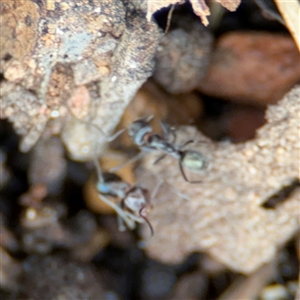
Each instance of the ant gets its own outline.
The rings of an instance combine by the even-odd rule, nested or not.
[[[133,142],[143,151],[153,151],[157,150],[165,153],[157,159],[154,163],[155,164],[162,160],[166,155],[170,155],[178,159],[179,163],[179,168],[182,175],[185,181],[191,183],[199,183],[202,181],[190,181],[187,177],[184,171],[184,167],[194,171],[198,171],[205,168],[207,165],[207,161],[204,155],[198,151],[192,150],[182,150],[185,146],[191,143],[194,143],[194,140],[189,140],[181,145],[175,145],[176,137],[176,133],[174,128],[170,128],[166,123],[161,121],[161,127],[163,131],[163,135],[156,134],[152,134],[153,129],[149,123],[152,120],[153,116],[149,116],[151,117],[139,119],[135,121],[130,125],[128,129],[128,133]],[[170,139],[173,137],[173,140]]]
[[[124,221],[128,228],[132,230],[136,227],[135,223],[142,223],[146,222],[149,227],[152,236],[155,234],[152,226],[147,217],[150,207],[150,199],[148,190],[140,185],[131,185],[123,180],[117,175],[113,173],[102,173],[99,162],[95,157],[95,164],[98,178],[97,189],[101,196],[99,198],[108,205],[113,208],[118,215],[119,231],[125,231]],[[118,206],[106,197],[106,195],[120,199],[120,203]],[[158,185],[152,195],[155,195],[159,187]]]
[[[94,151],[94,162],[96,169],[98,179],[97,186],[98,191],[101,196],[99,198],[108,205],[115,210],[118,216],[119,230],[124,232],[125,228],[124,223],[132,230],[136,228],[135,222],[140,223],[146,222],[150,228],[151,236],[155,235],[153,228],[147,217],[150,206],[150,199],[148,190],[140,185],[131,185],[123,180],[117,175],[113,173],[102,173],[99,161],[97,159],[98,147],[96,144]],[[105,137],[108,142],[112,141],[125,131],[125,129],[121,130],[109,137],[95,124],[90,124],[83,120],[79,119],[71,112],[70,112],[72,116],[84,124],[94,127],[101,134]],[[106,197],[106,195],[120,199],[120,205],[117,205]],[[156,187],[151,198],[156,194],[161,184],[161,181]]]

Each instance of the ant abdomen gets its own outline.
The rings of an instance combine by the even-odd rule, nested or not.
[[[181,164],[186,168],[192,171],[200,171],[206,168],[207,168],[208,163],[207,159],[201,152],[193,150],[188,150],[184,152],[181,160]]]

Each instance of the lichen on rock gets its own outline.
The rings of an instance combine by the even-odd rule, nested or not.
[[[90,160],[94,154],[96,143],[98,152],[102,150],[112,132],[117,124],[124,110],[138,89],[154,71],[154,55],[161,32],[155,22],[147,22],[144,11],[136,1],[108,0],[104,1],[94,0],[86,2],[72,1],[50,1],[42,2],[15,0],[2,5],[1,14],[3,25],[3,33],[6,38],[2,41],[1,62],[4,79],[1,83],[3,110],[1,118],[7,118],[12,122],[17,133],[21,134],[23,139],[19,148],[23,151],[28,151],[43,133],[50,120],[57,123],[55,134],[61,134],[65,145],[74,159],[83,161]],[[74,116],[72,107],[86,112],[84,116]]]

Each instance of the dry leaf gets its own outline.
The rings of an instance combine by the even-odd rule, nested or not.
[[[180,4],[184,3],[184,0],[148,0],[147,5],[147,13],[146,17],[148,21],[150,21],[153,14],[157,11],[165,7],[176,4]]]
[[[231,11],[235,11],[237,9],[241,2],[241,0],[216,0],[216,2],[219,2],[222,6]]]
[[[154,1],[152,0],[148,0],[147,15],[147,20],[150,21],[153,14],[158,10],[159,10],[164,7],[169,7],[167,6],[177,4],[181,4],[184,2],[181,0],[158,0]],[[205,0],[190,0],[190,2],[193,8],[195,14],[199,16],[202,22],[206,27],[209,23],[207,18],[210,14],[210,10],[208,6],[206,5]],[[235,11],[236,9],[239,5],[241,1],[242,0],[217,0],[220,4],[226,8],[231,11]]]
[[[295,41],[297,46],[300,52],[300,22],[300,4],[298,0],[288,0],[290,1],[275,0],[275,2],[281,14],[285,21],[287,27]]]

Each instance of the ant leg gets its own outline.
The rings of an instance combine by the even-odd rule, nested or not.
[[[139,153],[135,156],[129,160],[117,166],[110,169],[109,171],[110,173],[114,173],[129,164],[134,163],[143,157],[144,153],[142,152]]]
[[[155,187],[153,191],[152,190],[151,199],[155,198],[160,188],[164,181],[161,177],[158,181],[158,182]]]
[[[170,127],[166,122],[162,121],[160,121],[160,124],[164,134],[164,138],[170,142],[171,143],[175,143],[176,141],[176,136],[175,129],[172,127],[171,129]],[[172,141],[169,139],[171,135],[173,136],[173,140]]]
[[[154,118],[154,115],[153,114],[147,117],[143,117],[137,120],[143,120],[148,123],[149,122]]]
[[[168,184],[168,188],[177,195],[182,198],[189,201],[190,199],[191,198],[187,195],[178,191],[177,189],[172,186],[173,185]],[[151,197],[152,200],[157,193],[158,192],[158,188],[164,183],[164,180],[161,178],[159,181],[159,182],[155,188],[156,190],[157,191],[153,192],[153,193]]]
[[[107,136],[107,134],[97,125],[93,123],[91,122],[93,121],[88,122],[82,119],[81,119],[74,114],[71,110],[69,106],[67,106],[67,109],[71,116],[79,122],[88,126],[91,127],[95,128],[96,130],[100,132],[101,135],[105,136],[105,139],[109,142],[113,141],[115,139],[127,129],[122,129],[120,130],[116,133],[111,136]]]
[[[163,131],[165,137],[169,135],[170,133],[170,129],[167,123],[163,121],[160,121],[160,124]]]
[[[99,161],[97,157],[98,149],[98,145],[96,144],[94,149],[94,153],[93,158],[96,169],[96,171],[98,179],[98,183],[99,183],[103,184],[104,182],[103,171],[102,173],[101,167]]]
[[[99,193],[99,198],[104,202],[114,209],[116,211],[118,220],[118,226],[120,231],[125,231],[126,227],[125,229],[124,221],[130,229],[134,229],[135,228],[135,224],[131,222],[131,220],[127,218],[127,214],[123,211],[122,206],[121,208],[112,202],[102,194]],[[94,156],[94,161],[98,178],[98,183],[104,184],[105,183],[103,175],[100,164],[97,158],[96,153]]]
[[[143,223],[143,219],[142,219],[139,217],[138,217],[131,213],[127,211],[125,211],[125,214],[133,221],[139,223]]]
[[[203,182],[201,181],[190,181],[187,177],[184,171],[182,163],[182,157],[179,161],[179,167],[182,175],[185,181],[192,184],[201,183]]]
[[[131,227],[127,226],[132,230],[135,229],[135,222],[139,223],[143,223],[144,222],[144,218],[141,216],[142,217],[138,217],[131,213],[126,211],[124,211],[124,213],[128,218],[129,220],[133,222]],[[117,219],[118,217],[118,223],[119,231],[125,231],[126,229],[125,224],[124,226],[124,221],[118,214]]]
[[[132,220],[135,222],[141,223],[144,221],[141,218],[137,217],[133,214],[129,212],[124,210],[125,206],[125,199],[126,197],[122,199],[120,203],[120,206],[121,208],[124,213],[125,214]]]
[[[126,230],[126,229],[123,219],[119,216],[121,215],[117,215],[118,226],[119,230],[120,231],[122,232]]]
[[[124,220],[126,224],[130,229],[134,229],[135,227],[134,222],[133,224],[129,218],[128,220],[128,217],[126,213],[117,205],[115,204],[106,197],[103,195],[99,194],[99,198],[105,203],[114,209],[118,216]]]
[[[111,136],[109,137],[107,137],[107,141],[110,142],[114,140],[123,133],[126,129],[124,129],[126,128],[122,129],[117,132]],[[97,127],[98,129],[98,126]]]
[[[179,146],[179,149],[182,149],[189,144],[192,143],[198,144],[199,142],[199,144],[202,143],[207,143],[207,141],[201,141],[193,140],[189,140],[183,144]]]
[[[184,143],[185,144],[180,145],[180,147],[178,148],[182,149],[189,144],[194,143],[196,142],[193,140],[189,140]]]
[[[167,154],[165,154],[161,156],[152,163],[155,164],[156,164],[167,156]]]

